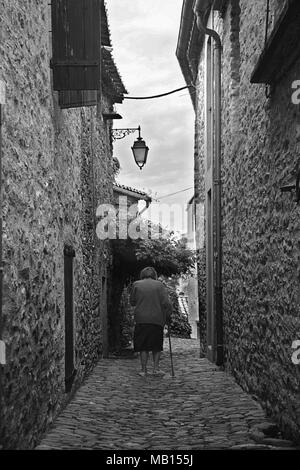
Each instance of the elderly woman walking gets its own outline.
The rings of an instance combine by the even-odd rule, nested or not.
[[[160,355],[163,348],[163,333],[165,324],[169,321],[172,311],[172,306],[168,295],[167,290],[161,282],[157,280],[157,273],[153,267],[147,267],[140,272],[140,280],[133,283],[130,299],[131,305],[135,307],[134,314],[135,319],[134,342],[134,350],[140,353],[141,366],[142,370],[139,374],[143,376],[147,375],[147,365],[149,357],[149,352],[152,351],[153,361],[153,375],[163,375],[159,368]]]

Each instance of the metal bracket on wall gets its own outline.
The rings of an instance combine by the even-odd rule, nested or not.
[[[280,188],[282,192],[291,192],[295,191],[296,198],[295,199],[295,203],[296,201],[298,205],[300,201],[300,167],[297,171],[296,177],[294,176],[292,181],[286,184]]]

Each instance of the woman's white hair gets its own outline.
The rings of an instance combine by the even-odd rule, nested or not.
[[[140,276],[141,279],[150,278],[157,280],[157,274],[156,270],[152,267],[146,267],[141,271]]]

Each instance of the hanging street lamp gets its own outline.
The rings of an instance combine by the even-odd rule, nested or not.
[[[139,136],[135,141],[132,147],[131,147],[135,161],[135,162],[141,171],[146,163],[149,149],[145,142],[141,136],[141,128],[140,126],[136,128],[112,129],[112,139],[114,140],[123,138],[133,132],[137,131],[139,132]]]
[[[139,125],[138,129],[139,133],[139,137],[135,141],[132,147],[132,150],[135,161],[141,171],[146,162],[149,149],[145,142],[141,137],[141,129]]]

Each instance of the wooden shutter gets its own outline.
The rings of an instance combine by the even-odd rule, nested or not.
[[[93,106],[97,105],[98,94],[97,90],[70,90],[68,91],[59,91],[59,105],[62,109],[66,108],[70,108],[86,106]]]
[[[53,70],[53,86],[54,90],[100,90],[100,62],[101,46],[100,48],[101,24],[100,0],[52,0],[51,6],[52,24],[52,39],[53,57],[51,63]]]

